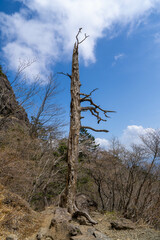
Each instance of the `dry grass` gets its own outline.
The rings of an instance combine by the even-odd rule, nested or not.
[[[1,240],[5,240],[5,238],[11,234],[15,234],[18,236],[18,240],[23,240],[28,236],[37,231],[41,223],[39,214],[33,211],[28,205],[25,201],[15,194],[11,193],[8,191],[0,184],[0,238]]]
[[[106,212],[105,214],[101,214],[97,212],[95,213],[94,214],[94,218],[98,223],[98,225],[96,227],[98,230],[105,234],[113,240],[160,240],[160,232],[150,228],[148,225],[144,224],[144,222],[138,223],[136,225],[135,229],[131,230],[115,230],[110,228],[110,222],[114,220],[119,220],[121,217],[118,213],[114,212]]]

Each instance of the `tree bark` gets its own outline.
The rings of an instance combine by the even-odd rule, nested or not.
[[[101,107],[94,103],[90,97],[94,90],[89,94],[80,93],[80,87],[81,85],[79,75],[79,68],[78,49],[79,45],[88,37],[85,33],[84,39],[79,41],[78,37],[81,31],[81,27],[76,36],[76,41],[74,45],[72,59],[72,75],[61,73],[67,76],[71,79],[71,94],[70,117],[70,129],[68,143],[68,157],[67,161],[68,165],[68,171],[67,182],[66,187],[63,193],[61,193],[59,206],[67,208],[68,212],[72,214],[72,216],[79,215],[85,216],[93,225],[97,223],[93,220],[91,218],[87,212],[77,208],[76,203],[77,176],[77,169],[79,150],[79,137],[81,125],[81,111],[86,110],[84,111],[91,110],[92,115],[96,117],[98,123],[105,120],[99,116],[100,110],[104,115],[107,119],[107,112],[112,112],[107,110],[103,110]],[[91,106],[86,108],[81,108],[81,102],[85,102],[89,102]],[[92,130],[100,132],[109,132],[106,130],[96,130],[90,127],[86,127]],[[82,99],[81,96],[85,96]]]
[[[77,181],[77,162],[79,150],[79,142],[80,122],[81,115],[80,98],[80,85],[81,87],[79,76],[79,72],[78,51],[78,43],[75,43],[73,51],[72,61],[72,65],[71,86],[71,96],[70,117],[70,130],[68,144],[68,174],[66,190],[66,206],[69,212],[72,214],[74,213],[76,209],[75,202],[76,191]]]

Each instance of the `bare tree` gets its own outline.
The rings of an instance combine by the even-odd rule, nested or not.
[[[19,105],[23,106],[26,109],[32,108],[34,100],[33,101],[34,96],[36,96],[40,89],[39,88],[39,87],[41,83],[40,78],[38,74],[32,77],[34,78],[32,79],[29,78],[27,72],[32,65],[36,62],[36,59],[28,59],[24,60],[19,60],[19,64],[17,70],[15,74],[15,76],[11,81],[10,79],[10,83],[13,89],[16,96],[16,100],[18,101]]]
[[[25,74],[25,70],[31,66],[35,61],[36,60],[30,61],[32,60],[27,60],[22,62],[20,62],[14,78],[14,79],[9,81],[6,74],[2,71],[2,67],[0,67],[0,86],[1,84],[0,93],[0,103],[1,101],[0,113],[3,117],[3,121],[1,121],[0,125],[3,126],[3,125],[7,119],[13,116],[14,116],[20,120],[24,120],[29,126],[29,122],[26,114],[23,108],[27,109],[32,107],[33,105],[33,99],[35,95],[39,92],[39,78],[38,76],[34,77],[34,80],[32,84],[27,84],[27,75]]]
[[[157,160],[160,160],[160,130],[158,130],[150,132],[143,136],[141,138],[145,147],[145,151],[148,156],[148,163],[146,167],[146,171],[145,172],[144,177],[140,185],[139,186],[137,193],[137,195],[135,199],[135,205],[137,206],[143,188],[150,175],[155,164]]]
[[[77,168],[78,160],[77,162],[79,151],[79,135],[81,127],[89,129],[94,131],[101,132],[108,132],[108,130],[98,130],[88,126],[81,126],[81,111],[90,111],[91,114],[97,118],[97,122],[106,121],[107,115],[108,112],[112,112],[102,109],[101,107],[94,103],[91,97],[92,94],[95,90],[88,94],[81,93],[80,88],[81,84],[79,76],[79,71],[78,50],[79,46],[82,42],[86,40],[88,36],[85,34],[84,38],[80,42],[79,35],[81,31],[81,27],[76,36],[76,41],[74,45],[72,59],[72,75],[61,73],[68,76],[71,80],[71,94],[70,117],[70,129],[68,143],[68,160],[67,158],[68,166],[68,174],[66,187],[64,192],[61,196],[61,206],[66,207],[68,211],[73,215],[78,214],[85,216],[91,223],[95,224],[96,222],[85,212],[81,211],[77,208],[75,198],[76,198],[77,176]],[[90,103],[90,106],[84,107],[80,105],[84,102]],[[104,118],[100,116],[100,112],[104,113]]]
[[[60,119],[60,115],[63,115],[62,108],[58,107],[54,102],[54,98],[57,93],[57,88],[58,86],[55,78],[56,77],[51,74],[49,75],[47,84],[44,86],[42,86],[42,91],[40,88],[40,93],[38,94],[39,98],[39,106],[36,112],[32,118],[32,125],[30,130],[31,136],[37,137],[38,135],[47,133],[48,137],[54,133],[52,132],[56,132],[57,135],[59,129],[60,131],[60,127],[64,126],[64,125]]]

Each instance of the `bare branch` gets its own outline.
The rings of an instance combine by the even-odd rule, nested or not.
[[[93,102],[92,98],[90,97],[92,93],[96,90],[98,89],[93,89],[95,90],[91,91],[91,93],[87,95],[88,94],[81,93],[79,94],[85,97],[81,98],[80,97],[80,102],[89,102],[91,106],[89,107],[83,107],[82,106],[81,111],[85,111],[89,110],[93,116],[94,116],[98,119],[97,120],[98,125],[100,122],[101,121],[106,121],[106,119],[104,119],[99,116],[100,112],[102,112],[104,114],[105,118],[109,118],[110,117],[106,114],[109,112],[113,112],[115,111],[111,111],[103,109],[99,106]]]
[[[78,32],[76,36],[77,44],[79,42],[78,37],[81,32],[82,28],[79,28]]]
[[[111,111],[103,109],[101,107],[94,103],[92,99],[90,98],[83,98],[79,101],[84,102],[90,102],[91,105],[100,110],[103,112],[104,112],[105,116],[108,117],[110,117],[105,114],[108,112],[114,112],[116,111]]]
[[[97,108],[93,107],[83,107],[82,106],[81,111],[88,111],[89,110],[93,116],[95,116],[97,119],[98,125],[100,122],[101,121],[105,121],[106,123],[107,120],[100,117],[99,115],[99,111],[97,111]]]
[[[79,30],[76,36],[77,44],[77,46],[86,40],[89,36],[88,34],[87,36],[85,32],[84,37],[80,42],[78,38],[78,37],[81,32],[82,28],[79,28]]]
[[[98,88],[95,88],[97,89],[93,89],[89,94],[80,93],[80,95],[84,96],[84,98],[81,98],[81,102],[83,102],[83,100],[91,96],[94,91],[98,90]]]
[[[71,75],[67,73],[59,72],[57,73],[60,74],[61,74],[66,76],[70,78],[71,80]]]
[[[16,75],[14,79],[11,83],[11,87],[15,81],[16,82],[19,77],[20,77],[23,72],[24,74],[24,70],[29,67],[34,63],[36,62],[36,59],[31,59],[33,60],[28,59],[24,61],[19,60],[20,64],[19,63],[18,69],[16,73]]]
[[[80,44],[86,40],[89,36],[88,34],[87,36],[85,32],[85,36],[84,39],[83,39],[79,42],[77,43]]]
[[[89,129],[96,132],[104,132],[108,133],[110,131],[103,129],[99,130],[97,129],[91,128],[93,127],[85,126],[81,126],[81,128],[84,128]]]
[[[56,93],[57,84],[53,75],[51,73],[50,76],[48,78],[48,82],[43,91],[44,92],[40,92],[40,105],[36,114],[33,118],[32,122],[32,126],[30,130],[30,134],[34,137],[37,136],[39,129],[40,131],[40,126],[44,126],[46,130],[48,128],[52,121],[56,116],[56,114],[59,112],[61,114],[59,111],[61,109],[56,107],[56,104],[52,104],[53,98],[57,92]],[[46,122],[48,126],[46,126]],[[56,122],[53,123],[56,124]]]

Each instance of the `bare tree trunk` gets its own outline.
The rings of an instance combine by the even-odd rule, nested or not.
[[[77,178],[77,163],[78,155],[79,149],[78,151],[79,142],[80,122],[80,115],[81,111],[80,102],[80,86],[81,86],[79,78],[79,73],[78,52],[78,44],[75,43],[73,51],[72,64],[71,86],[71,94],[70,121],[70,130],[68,144],[68,175],[66,191],[67,195],[66,204],[66,206],[68,210],[71,214],[74,213],[75,209],[75,198],[76,194]]]
[[[60,201],[59,206],[67,208],[68,212],[72,214],[72,216],[81,215],[86,217],[93,225],[97,223],[93,220],[91,218],[87,212],[77,208],[75,198],[76,198],[77,180],[77,169],[79,149],[79,135],[80,131],[81,123],[81,111],[90,111],[92,115],[96,117],[98,123],[101,121],[107,121],[101,117],[100,118],[99,112],[102,112],[107,119],[107,112],[111,112],[113,111],[103,110],[99,105],[95,104],[91,98],[91,95],[96,89],[89,94],[80,93],[80,87],[81,85],[79,75],[78,46],[88,37],[85,33],[84,39],[79,41],[78,37],[81,31],[81,27],[76,36],[76,41],[73,49],[72,62],[72,75],[61,73],[71,78],[71,95],[70,118],[70,129],[68,143],[68,157],[67,161],[68,165],[68,174],[66,187],[64,191],[60,197]],[[85,107],[81,107],[81,102],[89,102],[91,106]],[[97,130],[87,126],[83,128],[88,128],[94,131],[103,132],[108,132],[108,130]]]

